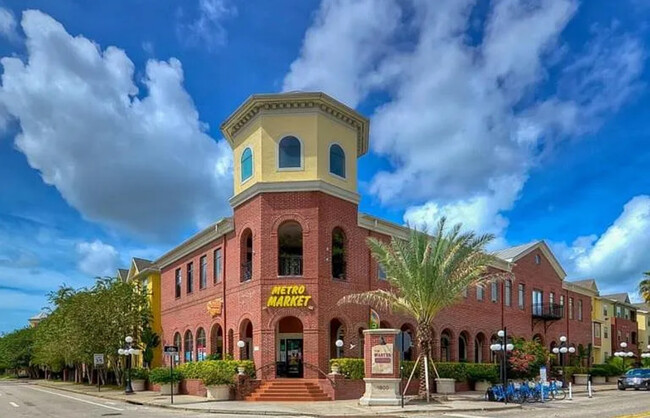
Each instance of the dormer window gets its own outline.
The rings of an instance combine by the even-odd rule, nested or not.
[[[346,177],[345,158],[345,153],[341,146],[337,144],[333,144],[330,146],[329,159],[329,169],[330,173],[340,177],[344,178]]]
[[[302,167],[302,158],[301,143],[299,139],[293,136],[286,136],[279,142],[278,165],[279,169],[298,169]]]
[[[243,152],[241,158],[241,181],[243,182],[252,177],[253,171],[253,156],[251,148],[247,147]]]

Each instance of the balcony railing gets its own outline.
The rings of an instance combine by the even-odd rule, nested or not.
[[[279,260],[279,276],[302,276],[303,255],[280,255]]]
[[[559,304],[544,303],[542,304],[532,304],[532,314],[533,318],[538,318],[548,320],[552,320],[561,319],[563,316],[563,306]]]

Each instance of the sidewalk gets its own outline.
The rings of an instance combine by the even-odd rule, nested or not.
[[[450,396],[448,401],[441,403],[414,403],[403,408],[390,406],[374,407],[360,407],[357,400],[313,402],[258,402],[236,401],[211,401],[206,398],[187,395],[174,395],[174,405],[171,405],[169,396],[161,396],[156,392],[138,392],[132,395],[125,395],[122,390],[104,388],[98,393],[96,387],[65,382],[56,382],[39,380],[32,383],[45,387],[136,404],[193,411],[205,413],[246,415],[293,416],[311,416],[315,417],[330,416],[342,416],[399,415],[416,413],[490,411],[520,408],[521,405],[486,402],[482,400],[483,395],[476,392]]]

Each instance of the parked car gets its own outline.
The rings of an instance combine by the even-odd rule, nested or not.
[[[642,389],[650,390],[650,369],[631,369],[618,379],[618,390],[624,390],[628,388],[633,388],[636,390]]]

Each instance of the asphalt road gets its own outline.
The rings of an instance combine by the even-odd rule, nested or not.
[[[489,413],[475,412],[464,412],[439,414],[435,416],[463,418],[498,417],[538,417],[542,418],[557,417],[577,417],[594,418],[623,417],[650,418],[650,391],[628,391],[606,391],[597,393],[590,399],[583,394],[575,396],[573,400],[557,401],[548,402],[543,404],[533,404],[526,406],[521,410],[502,411]]]
[[[35,417],[62,418],[123,417],[210,417],[214,418],[214,414],[202,414],[179,410],[178,411],[161,408],[136,405],[78,394],[17,382],[6,382],[0,381],[0,417],[5,418]],[[241,414],[236,418],[243,418]]]

